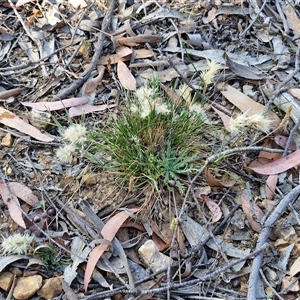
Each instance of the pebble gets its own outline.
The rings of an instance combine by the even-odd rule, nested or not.
[[[34,172],[30,172],[28,176],[29,176],[30,179],[34,179],[35,177],[35,173]]]
[[[11,147],[13,139],[11,134],[9,133],[7,133],[4,137],[1,142],[1,146],[7,147]]]
[[[53,277],[55,278],[46,279],[42,288],[38,291],[37,295],[41,298],[43,299],[50,300],[59,295],[62,291],[62,285],[61,283],[62,277]]]
[[[2,272],[4,273],[0,273],[0,289],[1,289],[7,292],[9,291],[13,282],[14,276],[11,272]]]
[[[17,283],[13,292],[13,297],[17,300],[25,300],[31,298],[42,286],[42,276],[40,275],[33,275],[35,276],[22,277],[18,279]]]
[[[173,260],[169,257],[161,253],[156,245],[152,240],[147,240],[138,250],[138,252],[142,260],[151,271],[155,273],[164,269],[168,268],[169,264],[173,264]]]
[[[98,180],[98,175],[96,174],[85,174],[82,178],[82,179],[85,184],[85,185],[89,186],[97,184]]]

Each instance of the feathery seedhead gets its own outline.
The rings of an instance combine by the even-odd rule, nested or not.
[[[11,235],[7,238],[3,237],[3,239],[1,243],[1,249],[3,253],[4,254],[26,254],[33,240],[33,236],[32,236],[28,234],[23,234],[25,235],[18,233]]]
[[[85,126],[80,124],[72,124],[64,131],[62,135],[65,140],[68,141],[73,144],[79,143],[83,143],[86,139],[87,130]]]
[[[68,163],[71,163],[73,159],[73,155],[76,149],[76,146],[73,144],[66,144],[58,149],[57,148],[56,155],[60,161]]]

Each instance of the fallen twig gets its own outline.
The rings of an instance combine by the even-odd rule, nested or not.
[[[109,7],[102,22],[101,31],[98,36],[98,40],[95,45],[95,51],[91,61],[89,65],[89,68],[81,75],[84,79],[79,79],[73,82],[71,85],[64,89],[59,92],[57,96],[52,100],[55,101],[63,99],[64,99],[84,84],[84,83],[89,77],[92,71],[95,67],[102,53],[104,44],[104,41],[106,37],[106,33],[109,27],[116,2],[115,0],[111,0],[110,3]]]
[[[84,298],[86,300],[101,299],[115,295],[118,293],[139,296],[160,293],[165,293],[168,289],[175,290],[181,288],[185,288],[191,286],[196,285],[202,282],[208,281],[214,278],[221,273],[246,260],[256,256],[262,251],[268,247],[267,242],[259,248],[248,255],[240,259],[231,262],[200,278],[181,283],[173,283],[169,285],[166,285],[160,288],[151,289],[136,291],[130,291],[123,289],[119,289],[119,288],[115,290],[102,292],[88,296]]]
[[[265,222],[262,230],[260,234],[256,245],[256,249],[260,249],[262,245],[264,245],[268,239],[271,230],[274,225],[281,216],[285,211],[288,204],[294,201],[300,194],[300,186],[298,186],[293,189],[282,199],[269,217]],[[259,274],[259,270],[261,267],[263,256],[263,250],[255,257],[252,264],[252,268],[249,279],[249,288],[247,298],[247,300],[257,300],[256,294],[257,288],[257,281]]]
[[[265,6],[268,2],[268,0],[264,0],[264,1],[261,7],[257,13],[255,17],[252,21],[245,29],[240,35],[240,38],[244,37],[250,28],[253,26],[260,14],[263,10]]]
[[[227,156],[229,156],[236,153],[255,151],[264,151],[274,153],[281,153],[284,151],[280,149],[272,149],[264,147],[241,147],[239,148],[235,148],[223,151],[219,153],[213,155],[206,159],[205,163],[191,181],[187,190],[185,196],[183,203],[182,208],[180,211],[178,219],[180,223],[180,221],[185,211],[186,203],[187,200],[193,186],[197,179],[202,173],[208,165],[210,163],[218,160]]]
[[[264,113],[265,111],[265,113],[269,111],[276,97],[282,92],[283,92],[282,89],[289,81],[293,79],[293,78],[299,71],[299,59],[300,49],[300,45],[299,43],[295,57],[295,68],[293,72],[287,75],[285,79],[279,84],[273,94],[269,99],[265,106]]]

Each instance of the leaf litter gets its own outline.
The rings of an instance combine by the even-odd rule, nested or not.
[[[0,232],[4,238],[18,232],[29,232],[34,235],[31,252],[26,255],[1,254],[1,276],[15,265],[23,278],[27,269],[47,278],[63,275],[62,292],[72,298],[97,299],[117,296],[144,299],[157,298],[192,299],[196,297],[226,299],[256,299],[261,298],[296,299],[300,288],[297,277],[299,273],[299,172],[299,51],[298,39],[300,20],[297,14],[298,4],[276,2],[264,3],[237,1],[233,3],[217,2],[211,7],[204,1],[190,2],[174,1],[162,6],[154,1],[135,1],[105,2],[67,1],[62,5],[57,2],[36,4],[32,1],[2,1],[1,6],[3,13],[0,51],[2,84],[0,92],[1,110],[1,184],[2,210]],[[168,180],[168,187],[160,190],[149,215],[146,204],[150,190],[136,191],[134,187],[136,179],[132,178],[125,188],[116,182],[117,175],[105,168],[102,152],[88,158],[82,149],[86,146],[92,149],[93,129],[111,125],[126,112],[126,103],[141,86],[146,86],[154,78],[167,97],[176,104],[184,100],[175,92],[183,82],[188,85],[192,95],[205,109],[207,131],[199,138],[204,145],[198,153],[198,165],[190,168],[190,172]],[[76,148],[70,161],[63,164],[56,156],[57,147],[62,145],[61,132],[74,123],[85,125],[92,136]],[[160,274],[150,274],[156,269],[138,254],[144,247],[148,256],[161,262]],[[204,79],[213,62],[219,65],[219,71],[207,85]],[[34,121],[43,112],[51,114],[42,125]],[[92,212],[81,204],[89,201]],[[0,284],[1,292],[7,296],[7,290]],[[139,213],[132,214],[133,207],[139,207]],[[177,191],[179,180],[183,193]]]

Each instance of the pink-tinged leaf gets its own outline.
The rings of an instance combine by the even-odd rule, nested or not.
[[[35,103],[25,102],[21,102],[21,104],[27,107],[29,107],[42,111],[54,111],[58,110],[72,107],[82,105],[88,103],[89,99],[88,97],[80,97],[78,98],[72,98],[59,101],[51,102],[41,102]]]
[[[101,231],[101,234],[103,238],[111,242],[122,225],[127,219],[130,215],[124,211],[122,211],[114,216],[106,223]],[[84,281],[84,286],[86,292],[87,290],[88,284],[92,275],[94,269],[98,261],[101,257],[104,252],[108,247],[108,245],[102,244],[103,245],[96,246],[90,253],[87,264],[85,272]],[[132,213],[139,211],[139,209],[130,209],[129,212]]]
[[[264,165],[252,168],[250,169],[257,173],[263,175],[272,175],[279,174],[288,170],[300,164],[300,149],[297,150],[289,155],[279,159],[270,163],[264,164]]]
[[[286,146],[288,139],[288,137],[280,135],[276,135],[274,139],[275,143],[280,146],[280,147],[284,149]],[[295,151],[297,149],[296,145],[294,141],[292,141],[290,145],[290,150]]]
[[[230,118],[231,117],[227,115],[213,106],[210,107],[218,114],[221,119],[226,130],[226,131],[231,132],[229,125]]]
[[[13,194],[28,204],[32,206],[36,206],[39,202],[38,199],[33,193],[31,189],[17,182],[9,182],[8,185],[11,192]]]
[[[290,277],[293,277],[300,272],[300,257],[298,257],[294,262],[291,267],[290,270],[289,275],[290,273]]]
[[[251,116],[258,113],[263,113],[265,108],[265,106],[261,104],[258,103],[252,99],[236,89],[229,85],[225,83],[219,83],[218,82],[217,87],[224,97],[242,111],[242,112],[247,114],[247,116]],[[265,115],[272,120],[272,126],[271,124],[272,129],[278,128],[281,121],[279,117],[274,113],[270,111]]]
[[[299,100],[300,100],[300,89],[289,89],[289,91],[293,96]]]
[[[202,193],[201,197],[205,202],[205,203],[210,211],[212,212],[212,218],[210,223],[213,224],[220,220],[222,216],[222,212],[218,204],[217,204],[210,198],[207,195],[203,194]]]
[[[117,65],[117,69],[118,77],[123,87],[126,89],[134,91],[136,90],[136,80],[131,73],[131,72],[123,61],[119,61]]]
[[[259,232],[261,231],[261,226],[259,222],[260,222],[264,215],[263,211],[254,203],[250,203],[250,201],[247,195],[246,196],[246,192],[241,192],[241,195],[240,193],[239,198],[242,204],[242,208],[248,221],[249,222],[251,227],[254,231]],[[253,215],[254,213],[254,217]]]
[[[208,13],[208,22],[209,22],[213,21],[216,17],[216,12],[217,10],[214,6]]]
[[[11,217],[17,224],[23,228],[26,228],[26,226],[22,216],[22,214],[18,198],[13,194],[9,195],[9,193],[6,188],[2,181],[1,183],[0,181],[0,192],[2,199],[7,206]]]
[[[266,159],[266,162],[265,163],[261,163],[263,164],[280,159],[282,157],[282,153],[274,153],[266,151],[260,151],[258,155],[258,158],[263,158],[268,159],[268,162]],[[266,138],[262,146],[265,148],[269,148],[271,149],[276,148],[276,145],[274,145],[273,139],[269,138]]]
[[[98,76],[97,76],[94,78],[90,79],[83,85],[82,92],[83,95],[88,95],[94,92],[99,84],[102,82],[103,74],[104,76],[105,67],[100,65],[97,65],[98,72]]]
[[[54,140],[55,139],[43,134],[37,129],[31,125],[21,119],[14,114],[9,111],[5,109],[0,107],[0,123],[1,123],[12,128],[16,129],[21,132],[31,136],[38,140],[45,142],[50,142]]]
[[[106,105],[96,105],[86,104],[79,106],[70,108],[69,111],[69,115],[70,117],[74,117],[83,115],[94,112],[101,111],[115,107],[118,104]]]
[[[19,0],[18,2],[17,0],[16,6],[17,8],[23,5],[28,3],[35,2],[35,0]]]
[[[277,173],[276,175],[270,175],[266,181],[266,187],[265,185],[266,195],[266,199],[271,200],[275,199],[274,198],[276,185],[277,185],[278,177]]]
[[[132,54],[134,52],[128,47],[124,46],[120,46],[116,48],[116,53],[117,53],[119,57],[125,57]]]
[[[282,278],[281,285],[281,291],[284,291],[284,293],[289,292],[299,292],[300,290],[300,285],[298,280],[295,281],[293,277],[289,276],[286,276]],[[294,294],[285,294],[287,295],[282,294],[282,298],[285,300],[295,300],[299,298],[293,293]]]
[[[211,187],[232,187],[236,182],[236,181],[229,178],[228,177],[227,175],[223,176],[220,180],[218,179],[211,173],[209,168],[206,168],[205,171],[205,177],[207,184]]]

